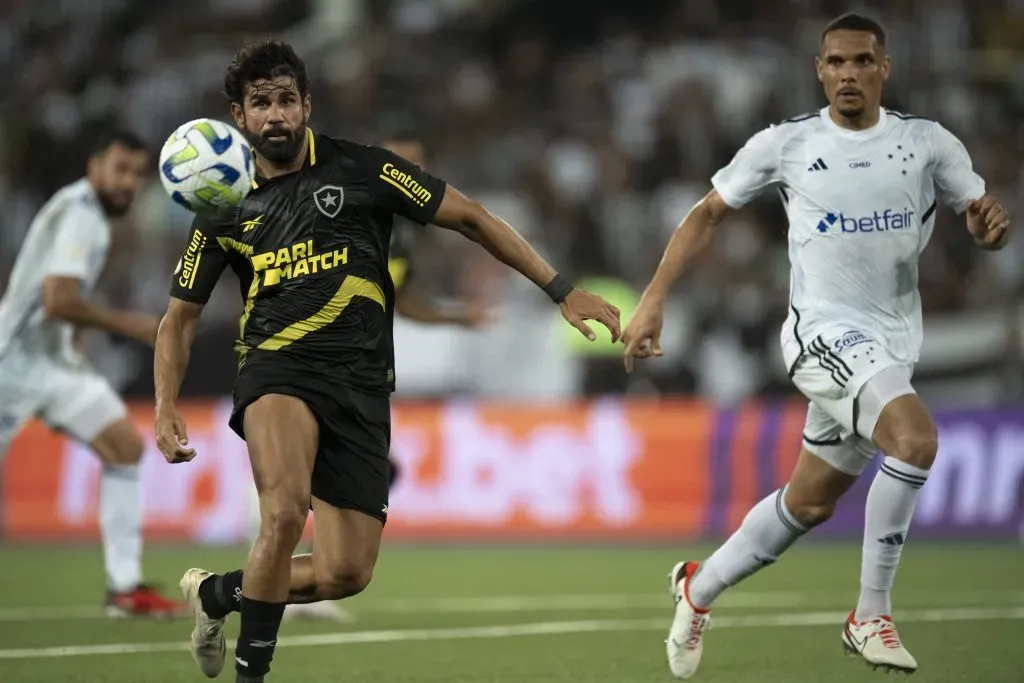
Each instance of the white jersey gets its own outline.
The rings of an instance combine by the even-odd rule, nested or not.
[[[73,360],[77,357],[72,348],[73,325],[69,323],[47,317],[43,308],[43,280],[49,276],[71,277],[81,281],[83,292],[88,293],[92,290],[105,264],[110,240],[110,226],[93,188],[87,180],[83,179],[61,189],[42,208],[34,219],[20,250],[6,290],[0,302],[0,358],[14,351],[57,360]]]
[[[916,363],[922,340],[921,302],[918,290],[918,260],[932,233],[937,196],[959,213],[985,193],[985,183],[973,170],[970,158],[960,140],[936,122],[882,109],[878,123],[869,130],[851,131],[834,124],[827,109],[792,119],[755,134],[727,166],[713,175],[712,182],[720,197],[734,209],[744,205],[768,186],[776,186],[784,204],[789,223],[788,242],[791,267],[790,310],[780,338],[787,367],[792,369],[810,341],[823,332],[847,334],[851,344],[868,335],[878,341],[898,363]]]

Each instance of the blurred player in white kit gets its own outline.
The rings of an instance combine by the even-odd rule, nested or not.
[[[708,242],[720,221],[768,187],[776,188],[788,214],[792,304],[781,334],[783,355],[794,384],[810,400],[798,463],[787,485],[755,505],[732,536],[704,562],[679,562],[668,575],[677,610],[666,644],[671,673],[680,678],[692,677],[700,663],[710,607],[720,593],[772,563],[807,531],[826,521],[878,449],[886,456],[867,496],[859,600],[840,633],[845,650],[876,668],[913,673],[917,662],[903,645],[893,623],[890,594],[920,488],[925,484],[938,450],[937,427],[910,383],[922,340],[921,300],[918,290],[918,258],[931,236],[938,199],[966,217],[966,228],[981,248],[996,251],[1008,242],[1009,215],[987,192],[960,140],[936,122],[881,108],[882,89],[890,69],[883,28],[870,18],[851,14],[836,19],[824,29],[816,67],[830,106],[758,132],[712,180],[713,190],[692,209],[673,237],[635,315],[624,332],[627,370],[635,359],[659,355],[663,303],[670,285]]]
[[[100,135],[89,156],[86,177],[61,189],[44,205],[31,224],[0,303],[0,460],[26,422],[35,417],[91,447],[102,463],[100,494],[100,522],[107,579],[106,608],[110,616],[170,617],[187,611],[186,605],[167,599],[141,579],[142,538],[138,464],[143,453],[143,441],[129,418],[125,404],[109,384],[76,352],[72,339],[76,328],[94,327],[152,345],[159,321],[156,316],[106,309],[87,298],[104,268],[111,239],[110,219],[125,215],[144,183],[150,159],[142,141],[130,131],[111,129]]]

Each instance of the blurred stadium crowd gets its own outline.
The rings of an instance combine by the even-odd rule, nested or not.
[[[708,179],[756,129],[823,105],[812,62],[823,23],[842,11],[867,8],[886,23],[894,66],[886,106],[937,119],[962,138],[990,187],[1018,218],[1024,194],[1024,3],[1020,0],[895,0],[873,3],[788,0],[770,3],[712,0],[178,0],[172,3],[141,0],[7,0],[0,3],[0,58],[9,82],[0,92],[0,274],[3,284],[30,218],[51,192],[80,175],[90,127],[116,116],[128,122],[157,147],[175,126],[197,116],[227,117],[220,78],[233,50],[255,36],[278,35],[293,43],[306,60],[313,79],[313,129],[370,143],[398,133],[413,133],[426,144],[430,169],[479,199],[533,240],[562,270],[577,279],[597,278],[626,304],[644,287],[674,226],[709,187]],[[499,321],[486,331],[426,330],[403,322],[397,329],[400,393],[440,395],[464,392],[487,396],[557,398],[586,393],[699,393],[721,402],[790,391],[778,352],[778,328],[786,313],[788,286],[784,213],[769,196],[723,228],[707,258],[678,288],[665,336],[668,357],[647,367],[641,379],[628,382],[605,346],[588,355],[566,338],[541,294],[488,261],[476,246],[433,229],[424,232],[417,283],[440,298],[474,297],[497,307]],[[945,403],[989,403],[1021,399],[1024,239],[995,256],[974,250],[959,218],[944,209],[921,264],[920,279],[927,315],[925,352],[918,372],[922,394]],[[182,248],[190,216],[167,200],[156,178],[119,234],[101,292],[110,303],[157,312],[165,306],[169,277]],[[233,372],[231,345],[239,307],[237,286],[228,275],[209,308],[186,393],[225,394]],[[144,396],[150,386],[147,350],[87,338],[96,363],[129,392]]]

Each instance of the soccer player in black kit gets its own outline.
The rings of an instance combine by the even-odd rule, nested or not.
[[[306,125],[310,112],[309,84],[304,64],[289,45],[270,40],[238,51],[225,74],[225,88],[235,122],[255,149],[257,175],[254,188],[237,209],[216,218],[197,217],[172,286],[170,305],[159,327],[155,355],[157,443],[170,463],[188,462],[198,454],[188,446],[186,425],[175,405],[200,313],[222,271],[230,266],[238,278],[244,306],[236,349],[240,358],[230,425],[246,441],[260,504],[261,524],[245,568],[219,575],[192,568],[182,577],[181,588],[195,615],[190,651],[205,676],[218,676],[227,655],[222,625],[229,612],[241,611],[241,628],[235,651],[237,683],[262,682],[269,669],[285,604],[340,599],[359,593],[370,582],[388,510],[390,419],[389,397],[394,388],[393,343],[394,288],[386,266],[393,215],[459,231],[545,290],[571,325],[593,340],[585,320],[597,320],[619,338],[619,311],[598,296],[576,289],[556,273],[513,229],[454,188],[386,150],[313,133]],[[314,513],[315,552],[292,557],[311,507]]]

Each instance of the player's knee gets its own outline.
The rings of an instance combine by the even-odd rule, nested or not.
[[[798,502],[789,506],[791,514],[806,528],[813,528],[828,521],[836,510],[836,503],[806,502]]]
[[[289,552],[293,549],[300,539],[305,527],[308,508],[300,504],[289,501],[272,501],[264,501],[261,506],[260,535],[271,539],[276,543],[287,547]]]
[[[351,559],[335,562],[327,571],[317,576],[318,589],[317,593],[323,599],[337,600],[355,595],[363,591],[370,583],[373,573],[373,563]]]
[[[935,432],[920,431],[922,432],[910,432],[897,436],[895,440],[895,452],[891,455],[901,461],[918,468],[927,470],[931,468],[937,455],[938,449],[938,438]]]
[[[102,458],[106,464],[116,466],[129,466],[138,464],[141,460],[144,452],[144,443],[141,436],[135,429],[119,429],[116,438],[109,439],[104,447],[99,450]]]

